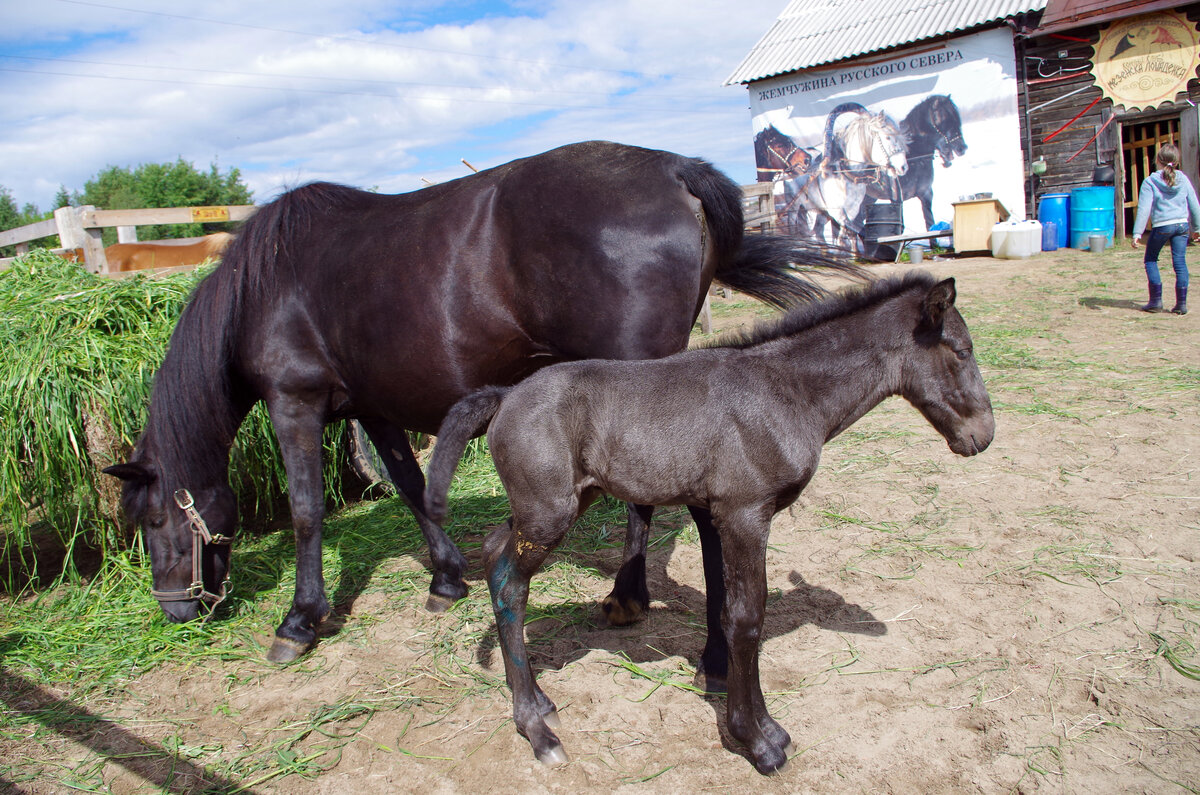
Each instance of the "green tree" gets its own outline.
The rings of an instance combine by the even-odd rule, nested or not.
[[[110,166],[87,182],[82,193],[77,198],[79,204],[88,204],[104,209],[129,209],[252,204],[252,192],[241,182],[240,170],[233,168],[223,175],[214,162],[206,173],[200,171],[181,158],[173,163],[140,165],[134,168]],[[231,231],[231,223],[139,226],[138,235],[140,240],[192,237],[219,231]],[[105,244],[115,242],[116,230],[105,230]]]
[[[22,208],[18,209],[16,202],[9,189],[0,184],[0,230],[5,230],[30,224],[51,217],[52,213],[41,213],[35,204],[28,203]],[[57,246],[57,237],[52,236],[29,242],[30,248],[48,248]],[[0,257],[10,257],[16,254],[16,246],[5,246],[0,248]]]

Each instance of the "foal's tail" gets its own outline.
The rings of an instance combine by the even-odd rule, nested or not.
[[[490,386],[477,391],[458,401],[450,410],[439,428],[434,449],[426,474],[425,511],[428,516],[440,524],[444,521],[447,510],[447,495],[451,479],[469,440],[483,433],[498,410],[505,395],[510,391],[511,387]]]
[[[681,166],[679,176],[687,190],[701,202],[710,243],[718,257],[714,280],[775,307],[785,309],[807,303],[829,292],[812,278],[825,273],[863,279],[867,273],[852,261],[852,252],[801,236],[745,234],[742,189],[728,177],[703,160],[689,159]]]

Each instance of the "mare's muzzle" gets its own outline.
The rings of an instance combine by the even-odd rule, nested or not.
[[[170,620],[177,622],[186,622],[194,619],[199,615],[201,603],[210,607],[205,619],[211,617],[217,606],[227,598],[230,589],[229,566],[225,566],[226,573],[216,592],[210,591],[204,583],[204,553],[211,551],[215,558],[217,551],[210,549],[212,545],[231,546],[232,537],[211,533],[203,518],[195,507],[194,497],[185,488],[174,493],[175,504],[187,515],[193,539],[192,558],[192,579],[187,588],[175,590],[150,590],[152,594]]]

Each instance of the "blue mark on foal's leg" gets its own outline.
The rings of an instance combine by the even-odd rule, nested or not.
[[[489,573],[489,585],[493,598],[493,605],[502,642],[509,653],[509,657],[513,664],[521,668],[526,668],[527,662],[522,644],[503,643],[506,632],[523,633],[523,625],[514,612],[512,604],[512,598],[509,592],[513,587],[510,582],[516,573],[514,565],[506,553],[501,551]],[[516,638],[520,639],[521,635],[517,633]]]

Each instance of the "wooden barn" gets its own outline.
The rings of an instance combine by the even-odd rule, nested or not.
[[[968,202],[985,202],[990,218],[1036,218],[1044,198],[1095,185],[1113,185],[1110,233],[1119,238],[1132,223],[1140,182],[1152,169],[1157,147],[1170,139],[1185,151],[1183,169],[1197,181],[1197,51],[1200,2],[1177,8],[1170,2],[1075,0],[793,0],[726,82],[748,86],[759,180],[771,184],[778,224],[789,231],[825,236],[845,225],[866,244],[885,233],[919,234],[952,221]],[[852,125],[863,123],[876,116],[874,134],[884,145],[850,156]],[[883,160],[889,130],[907,140],[907,163]],[[936,102],[944,112],[921,114]]]
[[[1100,181],[1113,181],[1116,186],[1115,228],[1120,238],[1132,227],[1141,181],[1154,170],[1154,159],[1159,145],[1170,141],[1181,147],[1183,169],[1195,185],[1199,176],[1197,151],[1200,144],[1200,83],[1197,79],[1197,23],[1200,19],[1200,2],[1180,6],[1172,2],[1105,2],[1101,0],[1051,0],[1035,27],[1023,30],[1017,39],[1022,71],[1021,116],[1025,123],[1023,147],[1028,154],[1032,171],[1027,196],[1066,191]],[[1119,63],[1119,68],[1105,68],[1107,63]]]

